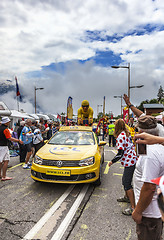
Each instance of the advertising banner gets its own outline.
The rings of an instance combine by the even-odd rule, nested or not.
[[[67,120],[71,120],[72,122],[73,118],[73,114],[72,101],[72,97],[69,96],[67,102]]]

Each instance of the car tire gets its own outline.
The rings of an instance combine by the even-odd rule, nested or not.
[[[99,177],[93,184],[96,186],[100,186],[101,185],[102,175],[102,166],[100,164],[100,168]]]
[[[102,165],[104,162],[104,153],[103,151],[102,160]]]

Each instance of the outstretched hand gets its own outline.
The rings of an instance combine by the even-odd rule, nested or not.
[[[125,93],[123,96],[123,98],[125,102],[128,106],[131,105],[129,98]]]

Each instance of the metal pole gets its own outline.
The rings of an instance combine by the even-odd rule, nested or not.
[[[19,104],[18,95],[17,97],[17,102],[18,112],[19,110]]]
[[[128,92],[129,102],[130,100],[130,63],[128,63]],[[129,121],[129,112],[130,112],[128,107],[128,123]]]
[[[36,113],[36,86],[34,89],[34,95],[35,107],[35,115]]]
[[[98,111],[99,105],[97,105],[97,120],[98,118]]]
[[[121,119],[122,117],[122,94],[121,96]]]

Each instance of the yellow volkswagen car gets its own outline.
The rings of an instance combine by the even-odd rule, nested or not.
[[[61,127],[59,131],[36,153],[35,158],[32,164],[31,171],[31,177],[36,181],[48,182],[55,183],[89,183],[93,182],[98,185],[102,184],[101,183],[101,167],[104,160],[104,145],[107,143],[101,140],[98,144],[95,134],[92,130],[92,127],[76,126],[65,127]]]

